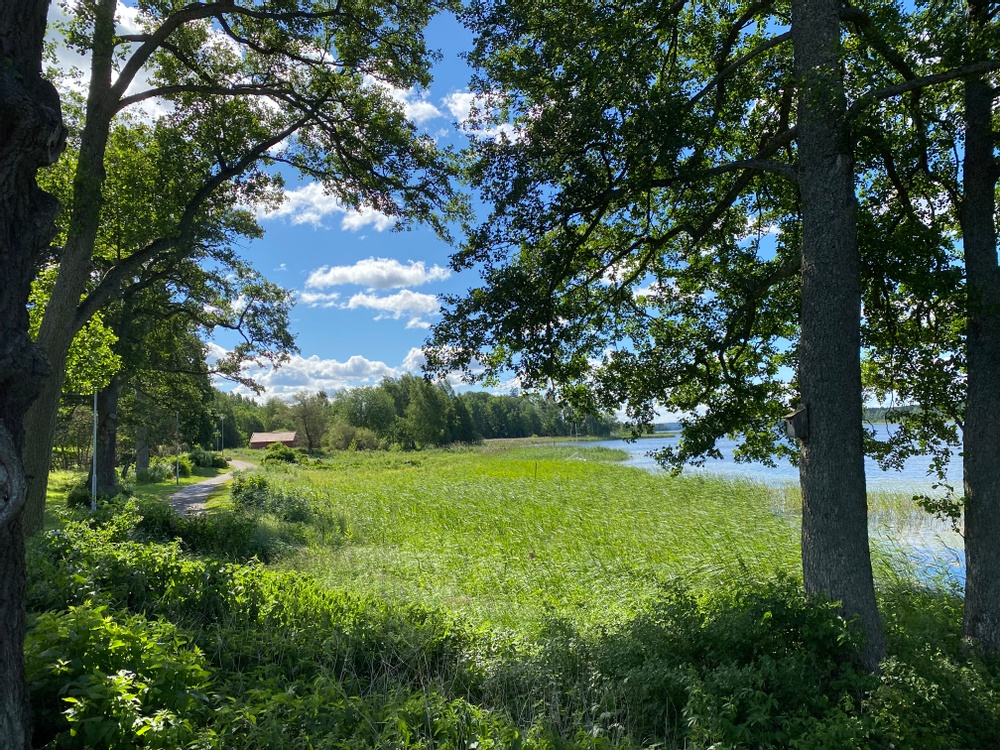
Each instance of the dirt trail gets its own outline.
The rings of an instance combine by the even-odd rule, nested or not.
[[[182,514],[202,513],[205,509],[205,502],[217,486],[231,480],[234,471],[256,468],[256,465],[248,462],[234,459],[229,461],[229,466],[233,471],[216,476],[188,486],[171,495],[169,499],[175,510]]]

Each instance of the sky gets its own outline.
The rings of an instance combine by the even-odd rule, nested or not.
[[[419,372],[424,359],[420,350],[433,323],[439,320],[440,295],[464,291],[477,282],[474,272],[459,276],[447,267],[452,248],[426,227],[394,232],[391,220],[375,211],[346,211],[316,183],[285,172],[285,202],[276,210],[256,215],[265,233],[261,240],[245,240],[237,248],[240,256],[273,282],[294,292],[296,303],[289,318],[300,352],[278,369],[250,371],[264,390],[262,397],[290,395],[300,391],[335,390],[379,383],[383,377]],[[468,89],[470,71],[460,54],[471,46],[472,36],[453,16],[441,14],[432,21],[426,32],[428,46],[442,54],[433,69],[433,81],[429,89],[391,92],[412,122],[442,145],[464,146],[467,141],[459,126],[467,117],[474,98]],[[126,32],[136,30],[135,9],[119,1],[119,28]],[[63,68],[74,65],[86,71],[90,63],[62,47],[56,54]],[[235,337],[224,334],[209,342],[210,356],[234,345]],[[55,2],[50,12],[50,21],[65,17]],[[216,386],[233,391],[233,384],[221,380]],[[242,385],[235,390],[251,395]]]
[[[476,282],[475,274],[456,275],[447,265],[452,248],[425,226],[396,232],[386,217],[373,211],[346,212],[315,183],[286,174],[286,201],[276,212],[257,216],[266,236],[243,246],[241,255],[272,281],[296,293],[297,301],[290,318],[301,353],[277,370],[257,373],[257,381],[266,388],[266,395],[285,395],[304,390],[334,390],[378,383],[384,377],[419,371],[423,360],[420,349],[429,334],[428,328],[439,319],[440,295],[464,291]],[[433,70],[434,79],[428,90],[395,92],[408,117],[440,143],[461,148],[467,141],[456,125],[467,117],[473,96],[468,92],[469,68],[459,55],[471,45],[471,34],[451,16],[442,15],[433,20],[426,34],[429,46],[443,55]],[[215,343],[226,347],[227,341],[221,338]]]
[[[423,358],[420,349],[427,338],[429,327],[439,319],[440,295],[463,291],[477,282],[473,274],[456,275],[447,265],[452,248],[426,227],[394,232],[391,221],[375,211],[347,212],[317,184],[286,174],[286,202],[273,213],[257,215],[265,236],[241,247],[241,255],[273,282],[294,291],[297,300],[290,319],[300,351],[279,369],[255,372],[256,379],[265,389],[264,396],[288,396],[299,391],[336,390],[378,383],[385,376],[395,377],[407,372],[419,373]],[[467,140],[457,127],[468,115],[473,98],[468,89],[470,71],[460,54],[471,45],[471,36],[453,16],[442,15],[433,20],[427,31],[428,45],[443,56],[433,69],[434,80],[428,90],[393,92],[409,118],[439,142],[461,148]],[[232,345],[224,336],[210,344]],[[224,390],[231,390],[226,383],[217,384]]]

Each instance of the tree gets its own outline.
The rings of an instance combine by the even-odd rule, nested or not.
[[[141,5],[139,19],[143,33],[119,36],[115,29],[116,0],[100,0],[79,7],[67,28],[68,43],[92,55],[89,88],[79,136],[79,157],[72,182],[74,198],[59,259],[59,276],[37,338],[50,357],[54,374],[30,414],[33,465],[29,502],[35,521],[44,498],[45,478],[66,353],[74,332],[146,263],[176,261],[213,234],[204,219],[216,201],[253,204],[275,200],[281,180],[273,165],[284,166],[319,181],[348,208],[372,207],[401,222],[428,221],[443,234],[452,196],[447,164],[429,136],[420,136],[385,88],[428,84],[430,59],[421,34],[424,24],[440,7],[436,0],[412,0],[406,3],[295,2],[278,7],[224,3],[186,5],[158,2]],[[155,98],[168,103],[173,111],[155,121],[162,146],[183,169],[150,176],[150,183],[171,190],[148,241],[125,254],[102,257],[98,251],[108,187],[104,179],[110,132],[125,112]],[[144,67],[151,68],[151,88],[133,94],[128,91]],[[93,268],[99,271],[97,282],[87,289]]]
[[[781,4],[761,3],[674,5],[638,2],[615,6],[576,2],[572,10],[526,0],[513,3],[475,2],[466,17],[479,36],[471,60],[479,68],[480,122],[501,135],[477,140],[470,178],[494,209],[452,261],[456,268],[480,266],[485,284],[464,297],[454,297],[431,341],[430,366],[437,372],[485,365],[485,379],[513,368],[527,388],[560,385],[566,397],[587,411],[626,404],[634,424],[651,423],[657,403],[684,414],[682,445],[660,457],[676,466],[716,454],[715,441],[725,434],[743,437],[738,457],[771,461],[775,454],[798,457],[803,495],[803,572],[806,591],[840,601],[846,616],[856,617],[867,642],[860,661],[872,669],[884,653],[868,551],[859,351],[862,283],[855,190],[855,139],[860,119],[885,100],[969,73],[969,66],[899,82],[869,75],[896,76],[893,51],[881,34],[899,18],[893,5],[877,5],[869,15],[831,0],[793,1],[790,18]],[[780,416],[798,403],[807,409],[808,434],[794,446],[779,432]],[[842,21],[856,28],[848,46],[842,44]],[[767,226],[778,228],[772,248],[764,242]]]
[[[24,467],[24,416],[50,371],[44,353],[29,338],[28,303],[31,283],[43,264],[54,229],[58,202],[36,185],[37,170],[56,161],[64,147],[65,137],[58,96],[54,88],[41,77],[42,47],[48,1],[40,0],[13,0],[5,5],[0,24],[0,111],[0,257],[0,266],[4,269],[0,285],[0,675],[0,747],[22,750],[31,747],[30,713],[23,658],[25,574],[22,522],[27,480]]]
[[[296,394],[291,405],[291,411],[297,428],[306,441],[307,450],[311,453],[319,449],[323,437],[326,432],[329,418],[329,400],[326,392],[320,391],[314,394]]]
[[[877,448],[884,463],[898,462],[913,452],[933,451],[941,479],[950,452],[961,445],[964,459],[964,497],[947,499],[923,498],[924,505],[958,520],[964,511],[967,570],[963,635],[990,653],[1000,653],[1000,555],[994,541],[1000,530],[1000,470],[994,457],[1000,434],[995,415],[1000,405],[1000,291],[997,262],[996,199],[998,168],[994,106],[999,92],[980,61],[995,59],[1000,43],[995,4],[974,1],[962,4],[928,3],[914,15],[894,66],[906,82],[952,69],[967,69],[971,73],[955,85],[912,97],[905,111],[896,113],[893,150],[880,149],[885,177],[873,191],[885,237],[906,237],[901,253],[910,263],[895,262],[888,276],[900,279],[900,268],[908,271],[890,293],[870,295],[865,308],[876,313],[870,337],[869,380],[877,396],[918,404],[920,409],[892,413],[900,427],[890,442]],[[913,256],[928,260],[913,272]]]

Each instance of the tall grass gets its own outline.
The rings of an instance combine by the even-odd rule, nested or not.
[[[284,559],[282,566],[311,573],[329,584],[448,607],[477,622],[526,630],[556,613],[584,625],[632,616],[670,580],[683,576],[694,585],[707,587],[720,578],[757,579],[798,569],[797,533],[791,523],[768,507],[768,488],[743,482],[718,481],[699,476],[675,478],[614,465],[621,452],[580,446],[521,449],[500,452],[493,446],[482,450],[444,451],[405,455],[355,453],[335,457],[321,467],[264,471],[268,482],[326,496],[334,514],[345,519],[348,544],[335,548],[315,547]]]

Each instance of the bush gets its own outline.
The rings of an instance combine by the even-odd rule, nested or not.
[[[58,737],[58,748],[142,747],[181,748],[194,737],[194,726],[208,717],[208,699],[204,693],[210,676],[203,656],[168,622],[146,620],[144,616],[109,612],[105,607],[85,605],[63,611],[42,613],[35,620],[25,641],[25,660],[35,716],[36,742],[47,742]]]
[[[154,483],[159,483],[174,476],[174,467],[168,467],[164,462],[154,462],[146,469],[136,470],[136,481],[143,484]]]
[[[356,427],[344,421],[337,421],[329,428],[327,436],[327,443],[332,450],[378,450],[381,446],[380,438],[373,430],[362,427]]]
[[[299,461],[299,454],[293,449],[280,443],[273,443],[268,447],[264,458],[264,462],[273,462],[296,463]]]
[[[250,474],[238,472],[231,484],[231,496],[235,508],[240,511],[254,513],[266,512],[270,504],[271,494],[271,488],[267,480],[261,474]]]
[[[90,508],[91,504],[91,493],[89,485],[85,482],[72,486],[66,496],[66,503],[69,508]]]
[[[196,446],[188,453],[188,457],[193,464],[198,467],[207,468],[212,466],[212,460],[213,454],[200,446]]]
[[[202,468],[228,468],[228,463],[221,453],[206,450],[199,446],[195,446],[187,455],[193,465]]]

